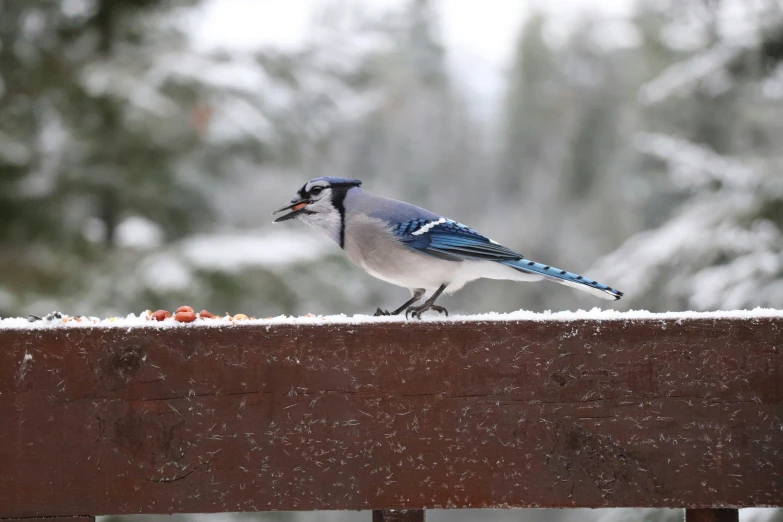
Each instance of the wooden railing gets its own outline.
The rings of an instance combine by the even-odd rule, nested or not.
[[[603,507],[687,507],[689,520],[736,520],[736,507],[783,506],[783,318],[752,319],[442,322],[200,327],[0,329],[0,518],[73,517],[73,522],[102,514],[220,512],[283,510],[376,510],[373,520],[422,520],[426,508]]]

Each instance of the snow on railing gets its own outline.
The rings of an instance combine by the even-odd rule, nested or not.
[[[83,514],[226,512],[277,510],[375,510],[374,520],[423,520],[425,508],[594,507],[685,507],[689,520],[736,520],[737,507],[783,506],[783,310],[666,313],[598,311],[489,314],[406,321],[402,318],[355,316],[198,319],[190,323],[151,320],[149,313],[113,319],[49,320],[3,319],[0,326],[0,517],[63,517],[66,522],[92,520]]]
[[[427,323],[463,323],[470,322],[541,321],[571,322],[576,321],[632,321],[706,319],[738,319],[783,318],[783,310],[768,308],[756,308],[752,310],[700,311],[690,311],[657,313],[643,310],[618,311],[595,308],[590,310],[532,312],[523,310],[507,313],[492,312],[479,314],[442,316],[436,314],[426,315],[420,320],[407,320],[404,315],[394,316],[347,315],[343,314],[329,315],[280,316],[261,318],[235,319],[229,314],[208,319],[199,319],[190,323],[180,323],[171,318],[161,322],[150,320],[150,311],[119,317],[108,318],[63,316],[50,320],[32,320],[22,317],[0,319],[0,329],[31,329],[109,327],[126,328],[136,328],[140,327],[161,328],[224,327],[237,325],[250,326],[294,325],[344,325],[422,322]]]

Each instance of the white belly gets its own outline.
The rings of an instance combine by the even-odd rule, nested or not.
[[[380,222],[368,220],[355,220],[350,223],[351,230],[346,230],[345,252],[352,261],[374,277],[395,285],[411,289],[425,289],[428,294],[436,290],[443,284],[447,284],[446,293],[451,293],[460,289],[468,282],[481,278],[520,280],[538,280],[542,277],[522,273],[499,263],[488,261],[445,261],[410,249],[402,244],[386,231]],[[356,242],[361,240],[361,249]]]
[[[369,260],[362,260],[356,263],[369,274],[379,279],[395,285],[411,289],[425,289],[429,294],[444,284],[450,284],[459,267],[449,266],[462,264],[443,261],[435,258],[429,259],[422,259],[423,255],[414,252],[398,254],[399,258],[391,263],[387,262],[376,264]]]

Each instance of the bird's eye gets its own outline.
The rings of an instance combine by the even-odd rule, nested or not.
[[[312,195],[317,195],[321,193],[323,189],[322,187],[318,186],[314,187],[310,190],[310,191]]]

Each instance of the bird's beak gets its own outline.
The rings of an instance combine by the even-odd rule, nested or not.
[[[274,211],[272,215],[288,210],[290,210],[290,212],[274,220],[274,223],[278,223],[284,221],[292,219],[303,213],[305,208],[311,201],[296,198],[293,202]]]

